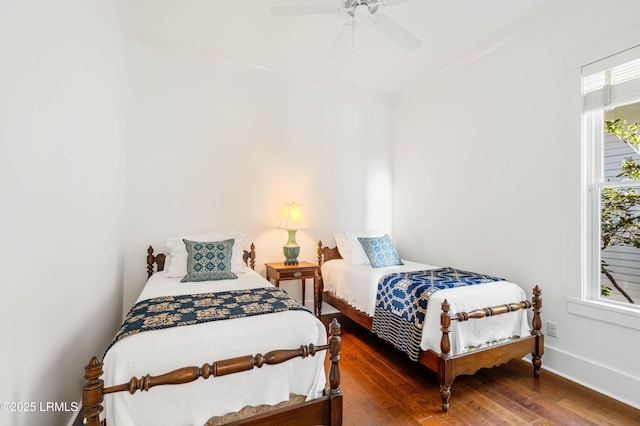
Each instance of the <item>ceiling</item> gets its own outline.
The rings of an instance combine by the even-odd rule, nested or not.
[[[391,6],[381,6],[379,11],[424,41],[419,48],[411,52],[404,49],[366,22],[357,26],[353,44],[336,56],[328,56],[330,48],[343,26],[350,18],[346,13],[330,15],[273,16],[271,6],[308,5],[345,5],[339,0],[114,0],[127,42],[131,45],[171,51],[176,50],[204,56],[213,60],[245,66],[264,68],[392,96],[407,92],[418,82],[455,68],[464,66],[501,45],[511,42],[591,1],[581,0],[410,0]]]

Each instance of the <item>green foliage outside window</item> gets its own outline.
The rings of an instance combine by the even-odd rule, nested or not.
[[[635,188],[604,188],[601,194],[601,250],[614,246],[628,246],[640,248],[640,203],[640,194]],[[625,120],[616,119],[604,123],[605,131],[614,135],[640,155],[640,126],[638,122],[627,125]],[[640,180],[640,167],[633,158],[625,158],[621,164],[621,172],[618,177],[633,180]],[[601,271],[611,283],[630,303],[634,303],[633,299],[622,289],[613,276],[608,264],[602,260],[601,265]],[[601,296],[611,296],[612,289],[601,284]]]

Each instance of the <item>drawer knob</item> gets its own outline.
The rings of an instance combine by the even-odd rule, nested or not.
[[[299,277],[303,274],[300,272],[295,272],[293,275],[296,277]]]

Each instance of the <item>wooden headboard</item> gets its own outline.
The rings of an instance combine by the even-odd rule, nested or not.
[[[165,266],[166,256],[165,254],[161,253],[154,255],[154,250],[152,246],[149,246],[147,253],[147,270],[148,278],[156,271],[163,271]],[[250,246],[250,250],[243,250],[243,260],[246,266],[250,267],[253,271],[255,268],[255,245],[253,242]]]
[[[318,245],[317,252],[318,265],[322,265],[322,263],[334,259],[343,259],[339,252],[337,247],[331,248],[327,247],[323,247],[322,241],[319,241],[317,245]]]

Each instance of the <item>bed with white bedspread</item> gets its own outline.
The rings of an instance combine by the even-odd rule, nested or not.
[[[541,331],[540,311],[542,304],[539,287],[535,286],[532,301],[526,300],[526,294],[520,286],[502,279],[496,278],[476,285],[460,286],[429,292],[428,307],[424,313],[424,321],[420,324],[421,332],[416,360],[438,374],[443,412],[448,410],[452,383],[458,375],[476,373],[480,368],[493,367],[531,353],[534,377],[539,378],[541,359],[544,349],[544,337]],[[322,242],[318,242],[318,262],[321,268],[320,293],[318,308],[320,315],[323,300],[362,326],[375,332],[376,314],[384,303],[380,290],[390,274],[411,275],[402,273],[408,272],[436,270],[434,266],[400,259],[388,235],[378,236],[376,232],[360,231],[334,234],[338,246],[331,248],[323,246]],[[378,335],[403,350],[386,335]],[[528,324],[528,309],[532,311],[531,328]]]
[[[183,365],[201,365],[216,359],[224,359],[281,348],[294,348],[303,343],[326,344],[326,333],[323,324],[307,311],[291,310],[277,313],[155,330],[123,338],[108,351],[104,359],[105,384],[124,383],[144,370],[151,374],[164,372]],[[325,386],[324,356],[320,355],[229,376],[220,377],[213,380],[199,380],[182,387],[164,386],[134,397],[126,392],[106,395],[106,415],[116,425],[151,425],[202,424],[211,417],[238,411],[246,406],[273,405],[288,399],[290,393],[304,395],[309,399],[321,397]],[[146,300],[152,296],[188,294],[266,287],[270,284],[254,271],[248,270],[234,280],[212,281],[193,283],[180,283],[178,278],[166,278],[166,272],[158,272],[150,278],[138,301]],[[154,421],[150,420],[149,413],[153,413]],[[297,377],[294,382],[289,377]]]
[[[338,379],[331,379],[331,389],[326,389],[327,381],[324,369],[325,352],[339,352],[339,326],[329,345],[325,327],[310,311],[295,302],[250,268],[235,266],[233,275],[238,278],[207,280],[183,280],[169,269],[164,270],[164,255],[155,256],[149,247],[148,265],[158,264],[158,271],[150,276],[135,305],[153,305],[152,309],[165,308],[166,303],[152,304],[168,299],[211,301],[217,295],[267,293],[281,292],[280,297],[294,308],[285,310],[224,319],[213,318],[199,323],[151,329],[125,336],[109,346],[101,362],[94,358],[85,369],[88,382],[82,395],[87,424],[98,424],[98,416],[108,418],[108,425],[203,425],[208,421],[234,415],[248,407],[286,405],[292,396],[308,402],[299,405],[298,410],[326,399],[332,405],[328,424],[339,424],[341,420],[341,394]],[[170,316],[180,308],[169,305],[166,315]],[[165,313],[151,312],[159,315],[149,320],[156,323]],[[242,257],[254,261],[253,249]],[[259,422],[267,422],[269,413],[257,417]],[[214,306],[214,312],[229,311],[223,306]],[[146,324],[146,319],[132,318]],[[104,398],[104,413],[100,414]],[[277,424],[283,420],[273,420]]]
[[[358,310],[374,318],[377,289],[380,279],[386,275],[393,273],[419,271],[437,268],[433,266],[404,260],[404,265],[375,269],[367,264],[353,264],[343,259],[335,259],[322,264],[321,271],[325,291],[336,295]],[[449,301],[450,309],[455,312],[470,311],[479,307],[499,305],[526,299],[526,294],[520,286],[504,280],[467,287],[459,287],[437,291],[430,296],[429,305],[433,309],[427,309],[420,346],[423,351],[430,349],[439,351],[442,334],[440,327],[440,308],[445,299]],[[477,349],[499,341],[505,341],[515,336],[523,336],[531,334],[526,311],[518,310],[504,315],[488,317],[484,322],[475,321],[457,322],[451,326],[451,354],[455,355]]]

